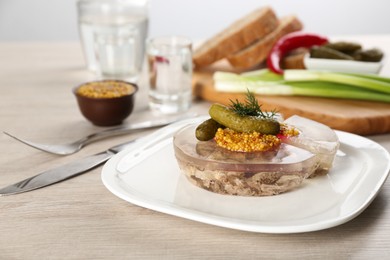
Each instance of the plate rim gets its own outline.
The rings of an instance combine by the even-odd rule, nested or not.
[[[325,229],[337,226],[345,223],[351,220],[360,214],[368,207],[378,194],[390,173],[390,154],[382,145],[368,138],[354,134],[338,130],[334,130],[342,143],[346,136],[356,139],[364,140],[372,145],[385,156],[387,164],[382,173],[378,177],[378,182],[374,185],[375,187],[367,198],[360,205],[357,209],[341,217],[331,218],[325,221],[321,221],[317,223],[311,223],[306,225],[292,226],[256,225],[257,221],[247,220],[239,221],[242,219],[219,216],[197,210],[179,206],[174,203],[166,201],[162,201],[155,198],[148,198],[145,193],[140,197],[136,198],[137,196],[133,194],[129,194],[126,190],[122,189],[118,183],[120,179],[115,176],[119,174],[115,169],[115,165],[113,166],[114,170],[109,171],[106,169],[128,153],[131,147],[113,156],[110,160],[106,162],[102,169],[101,176],[102,182],[109,191],[118,197],[132,204],[159,212],[191,220],[216,226],[250,232],[279,234],[296,233],[311,232]]]

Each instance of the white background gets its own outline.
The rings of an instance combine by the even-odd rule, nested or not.
[[[186,35],[194,39],[204,39],[216,33],[235,20],[256,8],[268,5],[274,9],[278,16],[293,14],[297,15],[304,24],[306,31],[320,33],[326,35],[390,34],[390,0],[274,0],[270,1],[262,0],[150,0],[150,36],[172,34]],[[23,40],[46,41],[71,41],[78,40],[77,20],[75,0],[0,0],[0,41],[18,41]]]

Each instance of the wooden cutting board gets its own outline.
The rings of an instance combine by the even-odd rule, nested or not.
[[[286,118],[295,115],[306,117],[317,121],[327,125],[334,129],[340,130],[361,135],[368,135],[390,133],[390,104],[386,103],[372,102],[342,99],[334,99],[307,97],[300,97],[296,96],[292,97],[272,96],[257,96],[260,104],[262,104],[262,108],[269,111],[275,109],[281,113]],[[245,93],[241,94],[221,92],[216,91],[213,84],[212,75],[216,70],[233,71],[225,62],[220,62],[208,68],[194,71],[193,82],[193,88],[195,96],[208,101],[221,103],[226,105],[230,104],[230,99],[234,100],[236,99],[243,100],[245,97]]]

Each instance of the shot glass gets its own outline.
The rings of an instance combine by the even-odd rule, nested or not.
[[[80,36],[88,69],[96,72],[110,75],[125,74],[130,78],[137,78],[141,71],[145,52],[145,43],[148,31],[148,16],[149,0],[100,0],[96,1],[86,0],[78,0],[77,5]]]
[[[189,109],[191,105],[192,95],[192,44],[191,40],[185,37],[175,36],[167,36],[165,37],[157,37],[149,40],[147,47],[148,72],[149,80],[149,105],[152,110],[167,114],[183,112]]]

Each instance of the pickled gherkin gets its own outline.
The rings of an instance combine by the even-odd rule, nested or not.
[[[315,58],[330,59],[349,60],[353,60],[353,58],[351,56],[336,50],[321,46],[315,46],[310,49],[310,57]]]
[[[262,118],[254,116],[245,116],[239,115],[229,108],[219,104],[214,104],[209,108],[209,113],[212,119],[228,128],[238,132],[251,132],[255,131],[262,134],[266,134],[275,135],[280,132],[280,126],[279,122],[273,119],[269,118]]]
[[[329,59],[349,60],[353,60],[367,62],[376,62],[381,61],[384,55],[380,49],[375,48],[366,50],[361,48],[363,47],[360,44],[352,42],[340,41],[338,42],[328,43],[321,46],[315,46],[310,49],[310,57],[314,58]]]
[[[346,54],[350,54],[354,53],[354,52],[362,49],[362,47],[360,44],[352,42],[340,41],[338,42],[328,43],[322,46],[341,52],[342,52]]]
[[[356,60],[368,62],[377,62],[382,60],[383,56],[383,52],[380,50],[376,48],[367,50],[362,50],[356,51],[353,55],[353,56],[355,59]]]
[[[211,118],[205,121],[196,128],[195,134],[197,139],[201,141],[207,141],[212,139],[215,135],[219,127],[220,128],[226,128]]]

